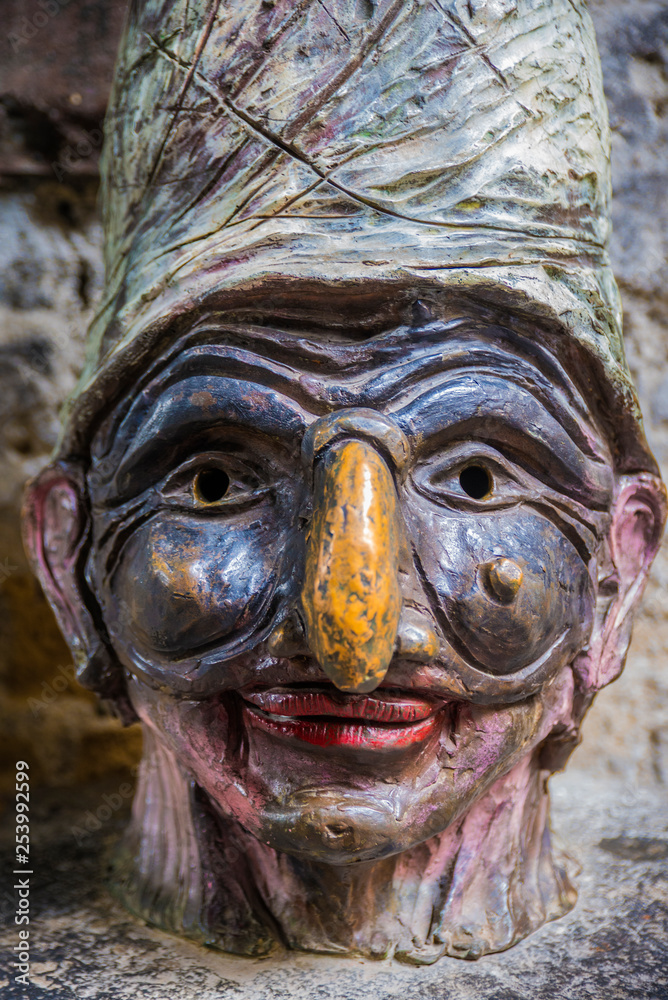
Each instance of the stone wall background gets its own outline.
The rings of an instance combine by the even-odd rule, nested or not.
[[[14,787],[14,763],[21,758],[29,761],[33,785],[73,785],[133,766],[140,752],[140,727],[125,730],[98,705],[97,698],[74,682],[70,656],[41,590],[28,569],[20,538],[20,508],[23,483],[44,465],[58,435],[58,408],[75,383],[91,308],[102,287],[101,230],[97,210],[97,166],[102,137],[102,124],[126,3],[109,0],[1,0],[0,25],[0,793]]]
[[[664,0],[593,0],[588,5],[595,23],[601,55],[612,131],[613,217],[612,264],[623,295],[625,351],[639,392],[649,441],[664,475],[668,479],[668,6]],[[630,787],[638,783],[668,785],[668,536],[657,558],[636,625],[626,668],[620,680],[600,693],[583,727],[583,741],[570,764],[602,773],[612,771],[624,776]]]
[[[12,787],[15,760],[29,760],[34,785],[68,786],[134,765],[141,747],[138,727],[123,728],[74,682],[69,655],[41,591],[28,570],[20,539],[19,516],[23,482],[44,465],[57,435],[59,405],[73,385],[82,357],[84,334],[102,283],[101,233],[96,203],[101,126],[125,4],[114,0],[3,0],[0,12],[0,514],[0,796]],[[613,262],[624,300],[626,351],[638,386],[650,443],[665,473],[668,469],[668,7],[664,0],[591,0],[589,6],[598,32],[613,133],[614,221]],[[600,694],[584,726],[584,739],[570,766],[598,775],[617,773],[627,787],[668,785],[668,545],[665,541],[646,594],[623,678]]]

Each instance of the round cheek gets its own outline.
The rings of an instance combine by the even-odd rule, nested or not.
[[[138,643],[144,649],[174,656],[185,655],[204,645],[236,638],[253,627],[275,588],[281,543],[267,524],[235,525],[232,518],[196,521],[175,516],[160,518],[137,530],[127,547],[111,582],[110,630],[113,637],[124,644]]]
[[[444,516],[421,510],[418,523],[414,522],[414,537],[424,572],[449,626],[448,638],[462,654],[492,674],[506,674],[523,669],[542,656],[568,630],[572,644],[579,647],[590,624],[593,605],[593,589],[587,567],[573,545],[552,522],[539,514],[525,509],[478,515],[456,512]]]

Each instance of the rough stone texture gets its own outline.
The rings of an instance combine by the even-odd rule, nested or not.
[[[111,77],[126,4],[112,0],[3,0],[0,17],[0,174],[57,177],[97,176],[97,163],[102,143],[102,128]]]
[[[101,128],[126,4],[103,0],[7,0],[0,11],[0,437],[3,473],[0,479],[0,794],[9,790],[14,761],[28,757],[36,782],[53,786],[73,784],[134,763],[139,753],[140,734],[136,728],[126,732],[74,681],[69,652],[58,631],[51,612],[27,566],[20,539],[19,513],[23,483],[44,465],[57,437],[59,405],[74,385],[82,360],[84,334],[102,285],[101,232],[97,210],[97,166],[102,136]]]
[[[26,565],[20,538],[19,512],[23,482],[43,466],[58,434],[58,411],[81,366],[84,334],[102,281],[101,232],[97,211],[97,163],[102,137],[101,128],[125,4],[96,0],[9,0],[0,11],[0,436],[3,474],[0,478],[0,794],[10,787],[13,764],[20,757],[29,757],[36,781],[52,785],[72,784],[133,763],[139,751],[139,731],[124,732],[73,679],[69,653],[46,602]]]
[[[89,181],[72,186],[45,179],[34,183],[21,180],[0,188],[0,449],[4,471],[0,481],[0,776],[0,791],[7,787],[9,769],[20,756],[35,765],[35,779],[52,785],[72,783],[99,775],[112,767],[131,765],[139,748],[139,732],[119,733],[120,725],[99,709],[96,699],[73,682],[69,653],[58,631],[49,608],[27,566],[20,539],[19,513],[23,481],[42,467],[57,437],[59,405],[72,386],[81,360],[83,334],[90,315],[90,306],[101,287],[100,228],[96,213],[96,184]]]
[[[666,1000],[668,996],[668,945],[665,928],[668,915],[668,804],[658,803],[653,792],[611,778],[602,782],[579,771],[552,779],[555,827],[583,865],[578,905],[568,916],[546,926],[510,951],[471,962],[445,958],[432,967],[413,969],[393,963],[280,954],[262,961],[225,956],[148,928],[122,910],[109,896],[102,881],[104,852],[112,845],[126,817],[120,810],[94,834],[85,837],[86,823],[99,813],[105,791],[110,801],[123,782],[93,785],[68,798],[44,792],[39,807],[33,811],[33,871],[31,900],[32,986],[26,989],[14,983],[12,949],[16,940],[13,892],[0,893],[0,994],[4,1000],[85,1000],[215,1000],[219,998],[319,1000],[447,1000],[601,1000]],[[11,867],[12,830],[7,829],[0,842],[4,872]]]

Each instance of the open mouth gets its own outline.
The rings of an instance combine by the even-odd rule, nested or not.
[[[278,736],[293,738],[321,747],[335,746],[374,750],[400,749],[423,742],[438,729],[443,702],[407,694],[378,691],[371,694],[346,694],[335,689],[314,686],[307,688],[273,688],[243,694],[244,716],[250,726]]]

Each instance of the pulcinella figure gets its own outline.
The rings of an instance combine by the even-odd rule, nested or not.
[[[546,778],[566,762],[593,696],[622,670],[634,612],[665,521],[665,493],[646,443],[622,344],[619,302],[607,255],[610,189],[607,121],[592,25],[581,0],[150,0],[132,3],[107,122],[104,180],[107,279],[81,381],[64,415],[62,439],[52,463],[27,489],[26,542],[86,684],[144,726],[145,754],[131,822],[115,864],[115,891],[134,913],[169,931],[239,954],[263,955],[276,946],[430,963],[444,954],[471,958],[507,947],[575,903],[566,863],[550,847]]]

